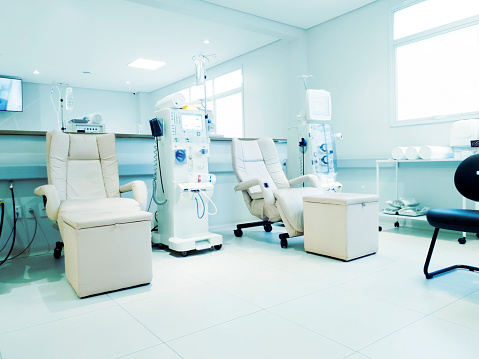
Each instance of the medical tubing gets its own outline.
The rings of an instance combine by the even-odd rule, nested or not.
[[[15,200],[13,187],[13,183],[11,183],[10,186],[11,193],[13,206],[13,213],[14,217],[13,226],[13,237],[12,244],[8,253],[5,258],[5,259],[0,261],[0,266],[4,264],[8,259],[13,250],[16,238],[16,221],[17,221],[15,209]]]
[[[153,193],[151,197],[146,211],[148,212],[150,210],[151,204],[151,203],[153,199],[154,194]]]
[[[199,196],[199,190],[193,190],[195,201],[196,201],[197,215],[199,219],[202,219],[204,216],[206,208],[205,204],[201,196],[200,194]],[[198,195],[203,205],[203,212],[200,217],[199,210],[199,209],[197,197]]]
[[[35,221],[35,227],[33,236],[27,247],[22,251],[20,253],[9,259],[7,260],[12,260],[18,257],[22,254],[30,247],[34,240],[36,236],[37,231],[38,223],[37,219],[34,213],[32,213],[33,217]]]
[[[153,183],[153,193],[152,197],[154,201],[157,205],[162,205],[166,203],[167,201],[164,189],[163,181],[162,180],[161,165],[159,152],[158,143],[158,137],[155,137],[154,158],[154,162]],[[162,192],[165,197],[164,201],[159,202],[156,198],[157,179],[156,170],[158,167],[159,171],[161,186]]]
[[[217,214],[217,208],[213,201],[211,199],[206,193],[206,191],[204,192],[203,193],[211,204],[213,205],[214,209],[214,213],[211,213],[207,212],[208,215],[213,215]],[[199,194],[201,198],[201,191]]]

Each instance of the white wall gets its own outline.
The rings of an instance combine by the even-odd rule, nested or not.
[[[369,158],[390,158],[392,148],[396,146],[449,145],[449,131],[452,123],[431,124],[397,127],[390,127],[390,75],[388,24],[391,9],[403,3],[403,0],[379,0],[366,6],[308,30],[308,71],[316,77],[311,82],[313,88],[330,90],[332,97],[332,124],[335,130],[344,134],[344,140],[336,142],[338,157],[342,159]],[[462,201],[454,186],[453,179],[454,169],[457,164],[419,164],[402,164],[399,173],[399,197],[416,198],[423,205],[433,207],[461,207]],[[376,178],[375,167],[339,169],[338,179],[343,183],[343,191],[348,192],[376,193]],[[385,206],[384,201],[395,197],[395,173],[393,168],[381,170],[380,183],[381,207]]]
[[[149,100],[149,94],[137,94],[122,92],[87,89],[73,87],[74,108],[71,114],[64,109],[64,119],[67,121],[73,118],[80,118],[93,113],[101,113],[108,132],[121,133],[138,133],[136,124],[140,122],[140,117],[142,106],[141,98]],[[24,112],[0,112],[0,130],[28,130],[35,131],[59,129],[56,114],[50,96],[52,86],[32,83],[24,83],[23,92]],[[59,102],[58,92],[55,88],[53,98],[57,111]],[[65,87],[62,92],[65,100]]]
[[[332,92],[333,127],[344,134],[344,140],[337,144],[339,158],[389,157],[394,146],[431,145],[449,145],[450,123],[396,127],[390,127],[390,112],[389,43],[388,32],[389,10],[404,2],[401,0],[379,0],[366,6],[308,30],[308,71],[315,76],[312,88],[323,88]]]

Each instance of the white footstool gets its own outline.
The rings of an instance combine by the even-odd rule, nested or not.
[[[378,218],[379,208],[377,195],[342,193],[331,193],[304,197],[304,246],[306,251],[347,261],[368,255],[376,253],[378,249]]]
[[[150,235],[152,214],[143,211],[121,213],[99,213],[91,212],[69,213],[63,216],[64,223],[62,236],[64,241],[65,269],[67,279],[80,298],[101,293],[150,283],[152,279],[151,234]]]

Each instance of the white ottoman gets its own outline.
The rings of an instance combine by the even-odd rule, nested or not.
[[[80,298],[87,296],[149,283],[152,279],[151,234],[151,226],[152,214],[144,211],[133,211],[120,214],[105,212],[100,213],[90,212],[70,213],[63,216],[64,223],[62,236],[64,241],[65,269],[67,279]]]
[[[346,193],[332,193],[304,197],[304,246],[306,251],[347,261],[368,255],[376,253],[378,249],[378,219],[379,207],[378,203],[379,197],[375,195]]]

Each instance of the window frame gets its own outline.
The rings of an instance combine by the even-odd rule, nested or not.
[[[240,93],[241,93],[242,122],[241,126],[242,130],[242,135],[237,137],[244,137],[245,131],[245,124],[244,117],[245,119],[244,106],[244,76],[243,65],[238,67],[232,68],[225,71],[220,72],[214,76],[207,76],[206,81],[211,81],[212,87],[212,95],[206,97],[206,102],[212,101],[213,105],[213,116],[217,123],[216,110],[216,100]],[[241,86],[221,93],[217,95],[215,92],[214,80],[219,77],[229,74],[238,70],[241,71],[242,81]],[[205,98],[201,98],[196,100],[187,102],[187,104],[192,105],[201,105]],[[189,93],[189,99],[191,99],[191,89],[197,85],[193,84],[174,92],[179,92],[188,89]],[[222,136],[224,135],[214,133],[213,135]]]
[[[390,127],[398,127],[414,125],[420,125],[455,121],[463,119],[479,118],[479,110],[474,112],[452,114],[441,116],[435,116],[402,120],[397,120],[398,108],[397,97],[398,99],[396,58],[397,50],[400,47],[441,35],[472,26],[479,25],[479,14],[463,19],[455,21],[394,40],[394,16],[395,12],[399,11],[422,2],[426,0],[416,0],[407,2],[399,6],[391,8],[389,13],[388,36],[389,40],[390,86],[389,96],[390,98]]]

